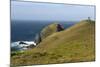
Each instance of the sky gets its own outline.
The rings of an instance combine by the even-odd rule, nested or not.
[[[33,2],[15,1],[11,1],[11,20],[26,20],[41,21],[78,21],[86,19],[89,17],[94,20],[95,18],[95,6],[88,6],[84,5],[86,6],[80,5],[75,5],[61,4],[45,3],[41,3],[37,2],[39,3]]]

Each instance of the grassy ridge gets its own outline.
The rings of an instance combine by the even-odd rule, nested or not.
[[[16,65],[27,65],[42,64],[60,63],[71,62],[87,61],[94,61],[95,59],[95,44],[94,40],[95,36],[95,22],[93,21],[87,20],[83,20],[85,21],[82,21],[71,27],[65,30],[60,32],[56,32],[49,36],[44,39],[36,48],[29,50],[26,51],[22,53],[14,55],[11,58],[11,64]]]
[[[51,24],[47,26],[44,28],[43,29],[41,32],[41,38],[42,40],[49,36],[50,35],[56,32],[57,32],[57,23],[52,23],[54,24]]]

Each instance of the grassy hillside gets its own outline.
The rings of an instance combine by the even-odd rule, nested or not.
[[[42,40],[46,38],[48,36],[56,32],[57,32],[57,23],[52,23],[54,24],[51,24],[45,27],[41,32],[41,36]]]
[[[95,35],[95,22],[93,21],[87,20],[83,20],[85,21],[82,21],[71,27],[65,30],[60,32],[56,32],[49,36],[44,39],[37,47],[30,50],[24,51],[26,52],[21,52],[17,54],[17,53],[11,57],[11,64],[16,65],[26,65],[43,64],[59,63],[63,63],[68,62],[66,63],[75,62],[79,62],[90,61],[94,61],[95,59],[95,41],[94,43]]]

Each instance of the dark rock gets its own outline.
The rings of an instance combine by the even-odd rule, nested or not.
[[[57,24],[57,30],[58,32],[64,30],[64,27],[62,26],[63,25]]]
[[[29,45],[26,43],[21,41],[21,42],[18,43],[20,44],[24,44]]]
[[[27,46],[27,48],[34,48],[35,47],[34,44],[29,45],[31,46]]]

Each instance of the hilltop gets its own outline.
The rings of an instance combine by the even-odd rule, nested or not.
[[[53,24],[50,24],[43,28],[41,32],[37,35],[35,39],[35,43],[37,43],[37,45],[47,37],[52,34],[60,31],[64,30],[64,28],[61,24],[55,23],[51,23]]]
[[[95,21],[89,20],[84,20],[70,27],[69,28],[59,32],[55,32],[44,38],[43,41],[38,44],[35,48],[28,50],[24,52],[19,52],[12,56],[11,59],[11,64],[16,65],[30,65],[43,64],[60,63],[65,63],[76,62],[93,61],[95,60],[95,39],[94,41],[95,37]]]

